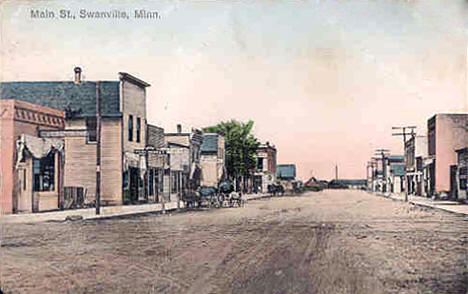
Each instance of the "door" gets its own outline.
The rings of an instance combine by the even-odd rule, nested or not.
[[[15,212],[32,212],[32,192],[28,185],[28,179],[27,177],[28,173],[28,169],[24,167],[20,167],[17,171],[18,172],[17,177],[18,180],[17,187],[15,190],[15,198],[13,202],[15,207],[13,207]]]
[[[139,191],[139,170],[138,168],[130,167],[129,170],[129,185],[130,199],[130,203],[135,205],[138,201]]]

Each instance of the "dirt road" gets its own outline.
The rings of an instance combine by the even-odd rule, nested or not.
[[[1,260],[3,289],[8,293],[284,293],[468,293],[468,218],[433,210],[425,210],[374,196],[361,191],[342,191],[310,192],[299,197],[285,197],[251,201],[243,208],[222,209],[166,215],[154,215],[120,219],[56,223],[20,224],[4,225],[2,229]]]

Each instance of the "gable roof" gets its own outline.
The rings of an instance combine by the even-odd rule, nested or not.
[[[276,174],[278,178],[295,178],[296,176],[296,168],[294,164],[281,164],[279,165],[278,165],[276,170]]]
[[[217,153],[218,151],[218,134],[204,134],[203,137],[203,142],[201,146],[201,152],[204,153],[213,153],[211,152]]]
[[[1,99],[14,99],[28,102],[64,111],[68,109],[74,111],[78,111],[76,117],[96,116],[97,82],[82,82],[78,84],[68,81],[52,81],[50,82],[4,82],[0,84],[0,95]],[[101,81],[101,110],[103,116],[120,116],[120,96],[119,91],[120,85],[119,81]]]

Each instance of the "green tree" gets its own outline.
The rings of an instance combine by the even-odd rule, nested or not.
[[[253,127],[254,122],[251,120],[246,123],[235,120],[229,120],[231,121],[221,122],[214,126],[207,127],[203,129],[203,132],[222,134],[225,138],[226,144],[226,167],[228,178],[235,181],[237,186],[242,180],[245,191],[247,187],[247,182],[252,170],[254,170],[256,166],[256,161],[255,157],[256,151],[259,145],[258,141],[251,132]]]

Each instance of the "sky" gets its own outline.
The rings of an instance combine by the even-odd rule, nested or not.
[[[147,122],[163,127],[171,133],[179,122],[187,129],[193,127],[201,128],[226,120],[255,121],[254,134],[260,141],[275,144],[279,163],[296,163],[299,178],[305,180],[312,176],[324,179],[333,179],[337,164],[340,178],[365,178],[367,162],[377,148],[388,148],[395,154],[402,154],[402,138],[392,136],[391,126],[416,125],[418,134],[425,134],[427,119],[436,113],[468,112],[467,46],[468,42],[468,0],[383,1],[153,1],[18,1],[6,0],[1,3],[1,39],[0,80],[5,81],[27,81],[72,80],[74,66],[82,67],[84,80],[118,80],[118,72],[128,72],[151,84],[147,91]],[[79,11],[125,11],[133,17],[134,9],[159,12],[159,19],[79,19]],[[62,9],[72,11],[76,19],[31,19],[31,9],[48,10],[57,13]]]

